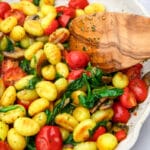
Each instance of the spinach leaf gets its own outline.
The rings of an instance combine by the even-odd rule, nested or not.
[[[26,136],[27,145],[25,149],[26,150],[36,150],[35,143],[35,137],[33,136],[28,136],[27,138]]]
[[[31,74],[36,74],[36,73],[35,69],[31,68],[30,66],[30,62],[31,61],[24,59],[20,61],[19,65],[26,73]]]
[[[80,104],[87,108],[92,108],[99,99],[105,97],[115,97],[119,96],[123,94],[123,90],[122,89],[114,88],[110,88],[110,86],[106,86],[104,87],[95,89],[91,91],[90,90],[90,94],[89,91],[87,96],[80,95],[79,98]]]
[[[36,83],[37,83],[42,80],[41,77],[37,76],[34,76],[33,78],[29,80],[29,83],[27,87],[25,88],[30,89],[35,89]]]
[[[40,0],[33,0],[33,3],[37,6],[39,6]]]
[[[78,144],[78,142],[75,142],[73,139],[73,134],[70,134],[66,140],[65,139],[64,144],[70,144],[74,146]]]

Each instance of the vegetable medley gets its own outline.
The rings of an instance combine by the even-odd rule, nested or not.
[[[142,64],[138,64],[122,71],[109,74],[105,73],[99,68],[94,67],[90,62],[90,58],[85,51],[73,51],[69,49],[69,37],[70,33],[68,27],[72,19],[81,15],[106,11],[105,6],[98,3],[89,4],[88,0],[69,0],[68,6],[55,6],[54,0],[22,0],[18,2],[10,4],[6,2],[0,2],[0,93],[0,149],[13,150],[66,150],[112,150],[116,148],[119,142],[126,138],[128,131],[127,123],[130,117],[132,112],[136,109],[139,104],[145,100],[148,94],[148,86],[145,81],[141,77]]]

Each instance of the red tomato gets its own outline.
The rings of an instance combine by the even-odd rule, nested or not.
[[[67,15],[71,17],[69,18],[74,18],[75,16],[75,10],[76,9],[65,6],[60,6],[56,7],[56,9],[57,13],[60,13],[60,16],[64,14],[65,15]]]
[[[16,104],[19,104],[25,107],[25,109],[29,109],[28,108],[31,103],[31,101],[19,100],[15,101],[18,103]]]
[[[145,82],[144,80],[137,78],[134,79],[129,82],[129,87],[134,94],[135,96],[137,101],[139,102],[143,102],[146,98],[148,94],[148,87]]]
[[[137,104],[136,99],[132,91],[127,87],[124,89],[124,92],[119,98],[121,105],[125,107],[126,108],[132,108],[136,106]]]
[[[11,9],[11,5],[10,7],[9,3],[5,2],[0,2],[0,18],[4,19],[2,18],[4,18],[4,14],[9,10]]]
[[[115,102],[117,103],[114,103],[113,107],[114,113],[113,120],[114,122],[127,123],[130,117],[130,113],[129,113],[128,109],[127,109],[120,104],[121,103]]]
[[[76,70],[72,70],[69,74],[67,78],[69,80],[75,80],[81,77],[83,72],[84,72],[84,69],[80,69]]]
[[[24,23],[26,16],[21,10],[14,9],[10,9],[12,10],[7,11],[4,16],[6,18],[10,16],[12,16],[16,17],[16,18],[18,22],[18,24],[22,26]]]
[[[115,133],[115,135],[118,141],[121,141],[126,138],[127,134],[125,130],[121,129],[123,130],[119,130],[119,131]]]
[[[43,127],[42,127],[38,134],[37,134],[35,143],[36,147],[36,150],[43,150],[44,147],[44,150],[62,150],[62,143],[63,145],[61,133],[58,127],[56,126],[45,126]]]
[[[2,77],[5,85],[7,87],[14,84],[14,83],[26,75],[26,73],[18,66],[19,67],[15,67],[8,69],[10,70],[6,70],[8,71],[4,73]]]
[[[128,76],[129,80],[131,80],[135,78],[141,78],[141,69],[143,68],[142,64],[137,64],[133,66],[125,70],[124,69],[124,73]]]
[[[69,0],[69,7],[76,8],[84,9],[88,4],[89,6],[89,2],[86,0]]]
[[[71,18],[69,15],[66,15],[65,14],[61,15],[59,18],[58,16],[58,21],[60,25],[60,26],[65,27],[67,26]]]
[[[15,61],[11,59],[4,59],[2,62],[1,69],[1,73],[2,75],[6,72],[11,68],[13,68],[18,67],[19,63],[18,65],[18,61]]]
[[[57,29],[59,25],[57,20],[56,19],[52,21],[49,26],[45,29],[44,30],[44,34],[47,35],[51,34],[53,32]]]
[[[106,128],[102,126],[100,126],[94,133],[92,137],[89,139],[92,141],[96,141],[98,137],[106,132]]]
[[[3,141],[0,141],[0,150],[11,150],[11,149],[7,143]]]
[[[87,66],[89,61],[90,61],[90,59],[87,53],[83,51],[70,51],[70,52],[65,54],[67,55],[65,56],[67,64],[68,64],[71,69],[81,69]]]

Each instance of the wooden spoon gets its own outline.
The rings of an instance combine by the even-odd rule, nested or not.
[[[150,58],[150,18],[142,16],[131,14],[123,13],[108,12],[104,13],[99,13],[81,16],[76,18],[71,22],[70,27],[71,36],[70,37],[70,46],[71,50],[85,50],[90,56],[92,64],[101,68],[107,72],[111,72],[116,71],[127,68],[136,64],[137,63],[141,62],[146,59]]]

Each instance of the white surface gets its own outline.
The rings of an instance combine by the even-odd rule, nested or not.
[[[150,150],[150,115],[149,115],[143,126],[142,126],[140,134],[135,144],[131,150]],[[139,0],[139,2],[141,2],[145,8],[146,8],[149,13],[150,13],[150,0]],[[150,66],[149,67],[150,69]]]

